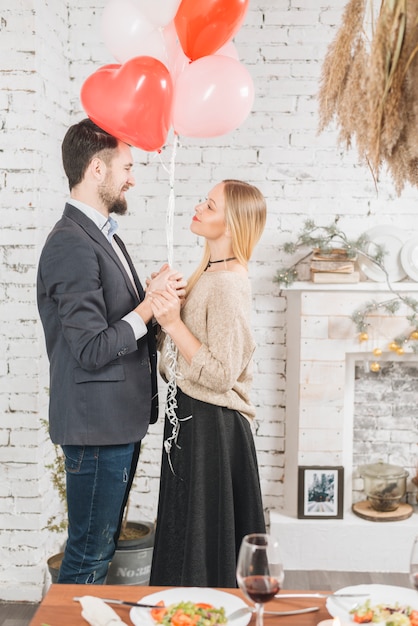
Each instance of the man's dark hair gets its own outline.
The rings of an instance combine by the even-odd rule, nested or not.
[[[111,156],[110,152],[116,149],[118,145],[118,139],[100,128],[88,118],[86,118],[68,129],[62,143],[62,158],[64,170],[68,179],[70,192],[74,186],[80,183],[92,158],[96,155],[100,153],[104,161],[110,161]]]

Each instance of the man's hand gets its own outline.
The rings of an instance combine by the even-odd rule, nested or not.
[[[180,299],[184,299],[187,282],[184,278],[182,273],[177,270],[170,268],[169,264],[164,264],[159,271],[151,274],[151,278],[147,278],[146,283],[146,294],[149,295],[154,291],[165,291],[169,285],[176,293]]]

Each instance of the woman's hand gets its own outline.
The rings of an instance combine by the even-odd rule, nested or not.
[[[134,310],[137,314],[141,316],[143,320],[146,324],[153,318],[153,312],[151,306],[151,294],[155,292],[163,292],[170,286],[181,300],[182,302],[184,300],[187,283],[182,274],[178,271],[170,268],[169,264],[164,264],[159,271],[151,274],[151,278],[146,278],[146,289],[145,298]]]
[[[175,289],[168,283],[166,290],[153,292],[148,296],[153,315],[164,331],[171,337],[181,354],[190,365],[194,356],[201,346],[201,342],[194,336],[186,326],[181,318],[180,313],[182,301],[178,294],[180,291]]]
[[[166,290],[153,290],[149,295],[153,315],[157,321],[166,332],[170,335],[170,328],[180,321],[181,298],[179,297],[178,292],[171,284],[170,280],[166,286]]]

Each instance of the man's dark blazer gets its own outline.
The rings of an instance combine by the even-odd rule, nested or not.
[[[148,325],[148,333],[137,342],[131,326],[121,318],[136,307],[139,301],[129,277],[112,245],[94,223],[81,211],[67,202],[63,215],[49,235],[42,251],[38,267],[37,292],[38,307],[45,334],[47,351],[50,362],[50,435],[53,442],[64,445],[107,445],[137,442],[143,438],[150,422],[155,422],[158,413],[155,341],[151,324]],[[140,298],[143,299],[143,290],[132,262],[128,257]]]

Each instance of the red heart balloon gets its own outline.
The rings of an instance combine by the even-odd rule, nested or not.
[[[173,96],[172,80],[168,70],[163,63],[153,57],[141,56],[130,59],[122,65],[110,64],[102,67],[88,77],[82,86],[80,96],[82,105],[89,118],[101,128],[127,143],[147,151],[159,150],[164,144],[171,124],[171,111]]]
[[[232,38],[242,25],[250,0],[182,0],[175,17],[174,22],[180,43],[184,52],[192,61],[201,57],[210,55],[214,53]]]

